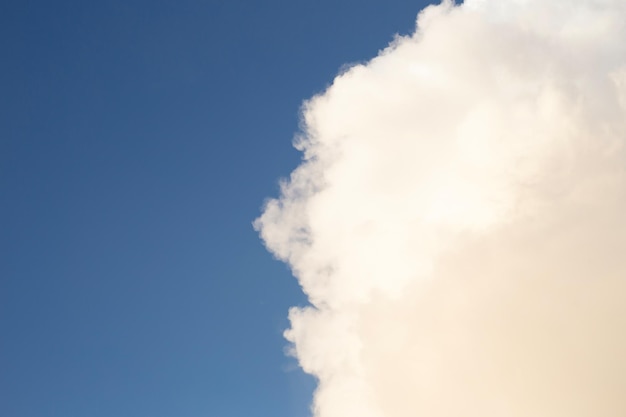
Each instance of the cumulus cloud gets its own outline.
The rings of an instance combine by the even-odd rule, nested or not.
[[[626,416],[626,41],[626,3],[621,0],[467,0],[460,6],[448,1],[424,9],[418,16],[416,32],[396,39],[374,59],[341,73],[328,89],[303,105],[303,129],[295,144],[304,154],[302,163],[281,186],[281,197],[269,201],[255,225],[268,249],[292,268],[312,306],[290,310],[291,328],[285,333],[302,368],[319,380],[312,408],[315,417],[592,417]]]

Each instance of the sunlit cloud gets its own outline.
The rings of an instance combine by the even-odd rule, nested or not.
[[[457,6],[448,0],[420,12],[415,33],[397,38],[373,60],[342,72],[327,90],[307,101],[302,108],[303,129],[296,142],[304,157],[302,163],[282,185],[280,198],[269,200],[255,226],[269,250],[291,267],[312,306],[290,310],[291,328],[285,333],[302,368],[320,381],[312,403],[315,417],[529,417],[589,417],[626,415],[626,255],[626,3],[620,0],[469,0]]]

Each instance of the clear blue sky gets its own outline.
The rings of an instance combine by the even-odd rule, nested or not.
[[[0,107],[0,417],[306,417],[313,383],[283,354],[287,308],[306,302],[290,272],[265,251],[251,225],[266,197],[277,195],[277,180],[296,166],[300,156],[289,144],[297,128],[300,102],[326,86],[342,64],[371,58],[398,33],[409,33],[423,1],[312,0],[222,1],[78,1],[4,0],[0,6]]]

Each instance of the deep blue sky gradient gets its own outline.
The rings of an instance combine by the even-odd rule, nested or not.
[[[306,417],[313,381],[295,369],[295,361],[283,355],[287,308],[306,301],[286,267],[270,258],[251,226],[265,198],[278,194],[277,181],[297,166],[300,156],[291,146],[301,101],[324,89],[343,64],[371,58],[392,39],[394,32],[409,33],[425,1],[316,0],[264,1],[78,1],[4,0],[0,6],[0,351],[0,417]]]

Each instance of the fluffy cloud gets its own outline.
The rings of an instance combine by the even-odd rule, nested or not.
[[[303,105],[303,129],[296,144],[304,154],[303,162],[282,185],[280,198],[269,201],[255,225],[269,250],[290,265],[312,305],[290,310],[291,328],[285,333],[303,369],[320,380],[312,406],[315,417],[545,417],[626,416],[626,196],[626,4],[621,0],[468,0],[459,6],[447,1],[419,13],[415,34],[398,38],[375,58],[338,75],[329,88]]]

